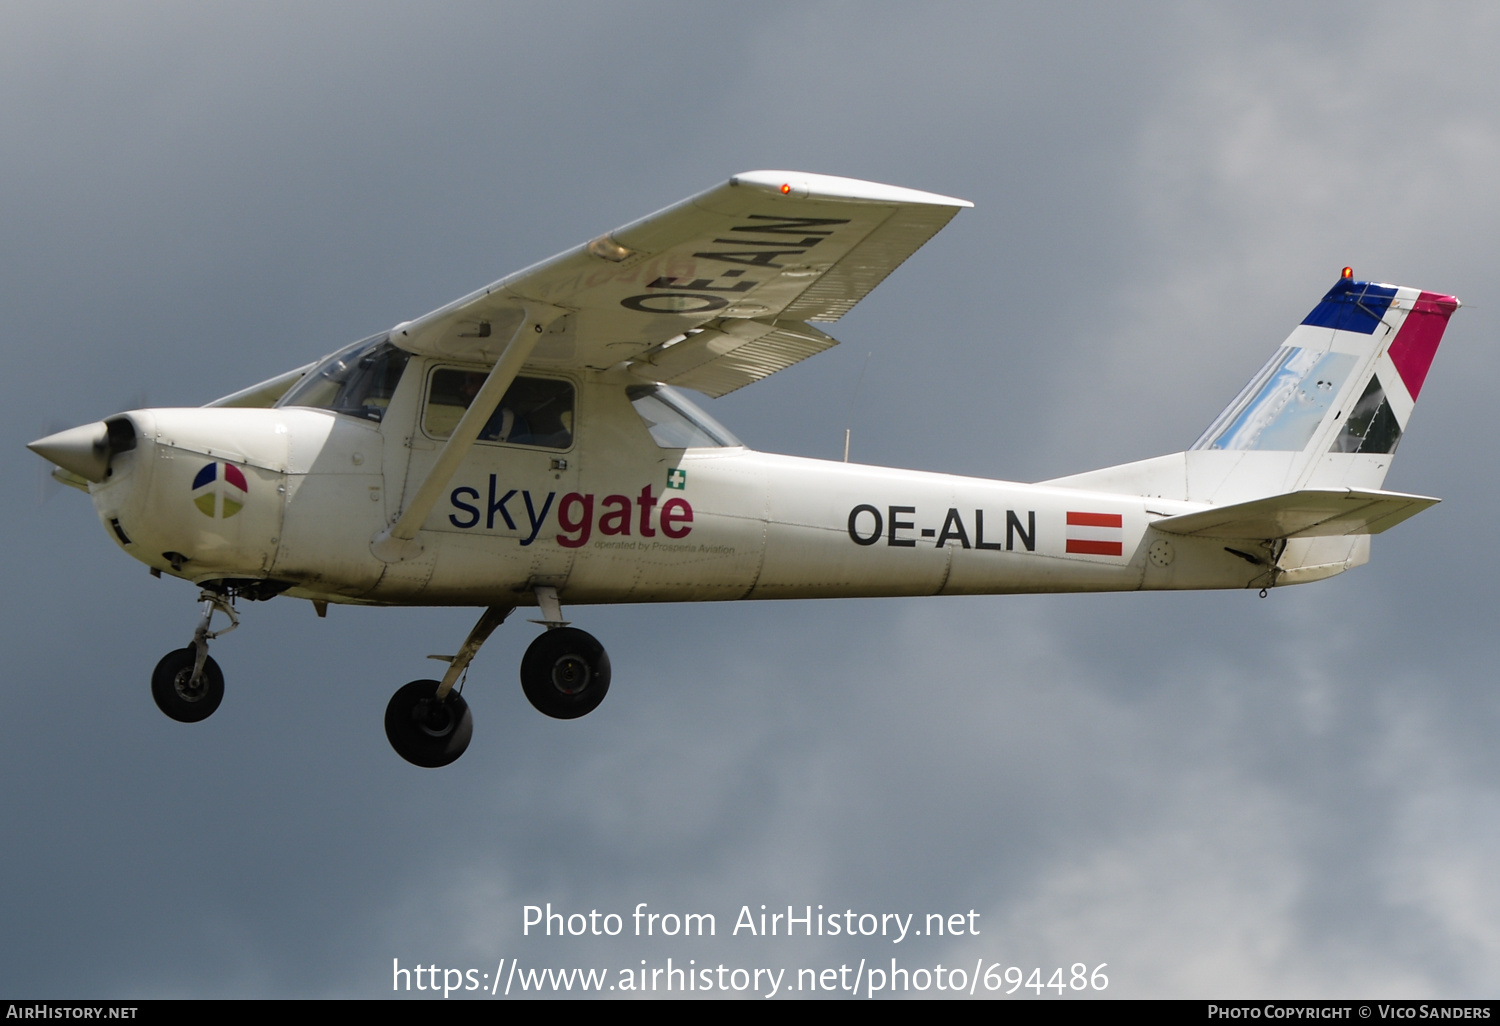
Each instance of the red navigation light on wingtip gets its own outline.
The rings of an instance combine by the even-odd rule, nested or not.
[[[1342,269],[1341,276],[1345,279],[1352,279],[1353,275],[1353,268],[1347,266]]]
[[[785,183],[780,186],[780,192],[784,195],[790,193],[791,187],[789,183]]]

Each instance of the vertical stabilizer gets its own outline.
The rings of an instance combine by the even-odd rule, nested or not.
[[[1188,451],[1047,482],[1053,484],[1224,505],[1310,488],[1379,489],[1410,418],[1449,319],[1460,303],[1453,297],[1412,288],[1354,280],[1348,270]]]
[[[1379,488],[1410,418],[1449,318],[1459,305],[1455,298],[1416,289],[1356,281],[1346,276],[1333,287],[1231,405],[1225,409],[1190,450],[1189,462],[1209,453],[1245,454],[1230,476],[1264,477],[1263,482],[1244,482],[1262,496],[1307,487]],[[1279,454],[1269,460],[1254,454]],[[1249,497],[1236,486],[1237,498]]]

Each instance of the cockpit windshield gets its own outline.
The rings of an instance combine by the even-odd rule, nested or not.
[[[676,390],[667,385],[636,385],[627,389],[627,395],[658,446],[664,448],[735,447],[744,445],[733,434]]]
[[[388,332],[360,341],[333,354],[296,384],[276,405],[280,407],[298,406],[325,409],[379,422],[382,418],[411,354],[390,343]]]

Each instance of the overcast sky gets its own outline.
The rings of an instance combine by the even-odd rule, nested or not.
[[[493,973],[501,957],[531,967],[675,965],[820,968],[897,958],[902,966],[1107,967],[1109,997],[1495,996],[1500,986],[1500,704],[1497,700],[1494,406],[1500,189],[1500,16],[1490,5],[718,4],[73,4],[0,3],[0,320],[6,333],[0,511],[11,555],[0,628],[9,673],[0,695],[0,996],[389,996],[393,961]],[[1466,303],[1447,334],[1386,485],[1445,502],[1374,541],[1372,563],[1331,581],[1272,593],[998,597],[573,608],[569,616],[607,645],[615,670],[609,700],[582,721],[548,721],[524,701],[515,667],[536,629],[519,615],[492,638],[469,674],[474,744],[447,770],[418,770],[393,755],[380,725],[389,694],[459,643],[478,611],[333,608],[325,621],[297,599],[254,604],[214,650],[229,682],[223,707],[198,726],[169,722],[150,701],[151,667],[192,635],[195,590],[151,577],[109,541],[84,496],[49,485],[26,440],[136,406],[198,405],[425,311],[523,266],[752,168],[794,168],[936,191],[976,203],[832,330],[841,347],[705,407],[755,448],[837,459],[847,425],[858,461],[1031,481],[1177,450],[1188,446],[1349,264],[1358,276],[1456,294]],[[977,937],[754,939],[729,932],[742,905],[863,913],[977,913]],[[719,935],[701,941],[522,937],[524,905],[570,911],[715,913]]]

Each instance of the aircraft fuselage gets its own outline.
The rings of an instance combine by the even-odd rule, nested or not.
[[[441,444],[424,435],[419,414],[430,368],[415,359],[380,422],[314,409],[164,409],[133,412],[137,446],[116,458],[110,478],[90,488],[101,520],[118,545],[156,570],[193,580],[265,579],[286,585],[288,595],[338,602],[465,605],[530,604],[535,586],[551,586],[569,604],[1150,589],[1259,587],[1267,571],[1215,540],[1165,536],[1149,527],[1155,519],[1204,508],[1201,504],[765,454],[742,447],[662,448],[626,400],[627,378],[609,373],[570,376],[578,397],[576,427],[566,449],[483,443],[473,446],[423,525],[420,557],[385,563],[370,552],[370,539],[395,517]]]

